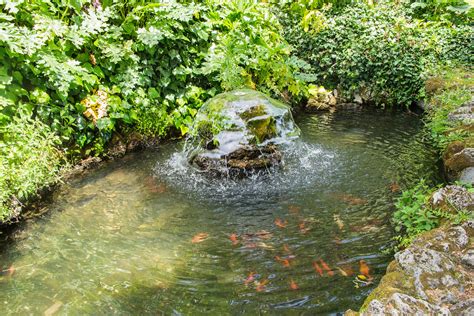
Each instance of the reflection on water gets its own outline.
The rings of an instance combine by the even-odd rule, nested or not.
[[[294,145],[285,149],[285,166],[245,180],[211,179],[184,164],[179,154],[180,144],[163,145],[159,150],[131,155],[102,167],[97,171],[71,183],[57,194],[47,216],[26,223],[4,239],[0,256],[0,289],[2,314],[173,314],[242,314],[294,312],[334,313],[358,307],[380,279],[391,257],[380,254],[390,243],[392,231],[389,221],[393,209],[392,203],[399,190],[411,185],[422,176],[436,181],[435,153],[422,142],[421,123],[410,115],[372,111],[347,112],[302,117],[298,122],[303,135]]]

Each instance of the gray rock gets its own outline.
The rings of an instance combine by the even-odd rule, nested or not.
[[[474,267],[474,249],[470,249],[466,251],[466,252],[461,258],[461,260],[462,264],[463,264],[469,268],[473,269]]]
[[[469,184],[473,184],[474,186],[474,167],[468,167],[462,171],[459,177],[459,181],[463,183]]]
[[[466,124],[470,124],[474,122],[474,102],[471,101],[452,112],[448,115],[448,120],[450,121],[457,122],[461,122]]]
[[[463,209],[469,210],[474,208],[474,194],[470,192],[465,188],[461,186],[454,185],[450,185],[440,189],[433,194],[431,198],[431,203],[433,207],[440,208],[454,208],[458,210]]]
[[[463,301],[461,301],[451,307],[450,310],[451,311],[453,315],[466,316],[470,316],[474,315],[474,298]]]
[[[449,309],[432,304],[431,304],[424,300],[415,298],[406,294],[398,293],[394,293],[387,301],[385,304],[377,300],[373,300],[368,306],[367,310],[362,315],[420,315],[420,316],[429,314],[434,315],[451,315]]]

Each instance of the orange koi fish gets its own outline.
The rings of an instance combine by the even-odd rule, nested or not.
[[[257,282],[256,290],[257,292],[261,292],[261,291],[265,290],[265,285],[269,283],[269,280],[268,279],[264,279],[264,280]]]
[[[236,233],[232,233],[229,237],[233,245],[237,245],[239,242],[238,237]]]
[[[250,272],[246,279],[245,278],[244,283],[247,287],[247,285],[255,280],[256,273],[254,272]]]
[[[309,228],[305,227],[305,222],[303,221],[299,223],[299,229],[301,233],[306,234],[309,230]]]
[[[323,276],[323,272],[322,270],[316,261],[313,261],[312,265],[316,272],[318,272],[318,273],[321,277]]]
[[[331,269],[323,259],[320,259],[320,261],[322,268],[326,271],[329,276],[333,276],[334,274],[334,273]]]
[[[283,246],[283,250],[288,253],[291,253],[291,249],[289,248],[288,244],[284,244]]]
[[[296,282],[292,279],[290,281],[290,289],[294,290],[298,290],[299,288],[299,287]]]
[[[275,221],[275,225],[279,227],[280,228],[285,228],[287,224],[287,220],[284,220],[284,221],[279,218],[276,218]]]
[[[275,260],[279,262],[285,267],[290,267],[290,263],[288,259],[283,259],[278,256],[275,256]]]
[[[204,233],[199,233],[194,236],[191,241],[193,242],[191,243],[198,243],[202,242],[208,238],[210,234],[202,232]]]
[[[360,260],[359,265],[359,269],[360,273],[369,279],[371,279],[369,266],[367,264],[364,260]]]
[[[265,230],[261,230],[257,232],[256,231],[255,235],[257,238],[262,239],[270,239],[273,235],[273,234]]]
[[[401,189],[398,183],[394,182],[392,182],[389,187],[391,192],[395,193],[400,191]]]

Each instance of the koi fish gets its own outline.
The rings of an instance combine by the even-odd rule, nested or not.
[[[233,245],[237,245],[239,242],[237,234],[233,233],[229,236],[229,237]]]
[[[262,239],[269,239],[274,235],[268,231],[264,230],[261,230],[257,232],[256,231],[255,235],[257,238]]]
[[[333,276],[334,274],[334,273],[323,259],[320,259],[320,261],[322,268],[326,271],[329,276]]]
[[[269,283],[269,280],[268,279],[264,279],[264,280],[257,282],[256,290],[257,292],[261,292],[261,291],[265,290],[265,285]]]
[[[309,230],[309,228],[305,227],[305,221],[303,221],[299,223],[299,229],[301,233],[306,234]]]
[[[283,259],[278,256],[275,256],[275,260],[279,262],[285,267],[290,267],[290,263],[288,259]]]
[[[360,260],[359,265],[359,270],[361,274],[369,279],[371,279],[369,266],[367,264],[364,260]]]
[[[334,214],[333,218],[337,225],[340,230],[343,230],[344,228],[344,224],[339,215],[338,214]]]
[[[274,247],[263,242],[258,242],[254,245],[257,245],[255,246],[262,249],[273,250],[274,248]]]
[[[354,272],[350,266],[348,265],[346,265],[341,268],[338,267],[338,268],[341,272],[342,275],[342,270],[345,275],[343,276],[351,276],[355,273]]]
[[[208,238],[210,234],[202,232],[204,233],[199,233],[194,236],[191,241],[193,242],[191,243],[198,243],[202,242]]]
[[[362,205],[367,203],[367,200],[353,196],[354,195],[347,194],[341,193],[343,194],[336,194],[335,196],[345,202],[351,205]]]
[[[392,182],[389,186],[391,192],[396,193],[396,192],[400,192],[401,190],[401,188],[398,183],[394,182]]]
[[[254,272],[250,272],[246,279],[245,278],[244,283],[247,287],[247,285],[255,280],[256,273]]]
[[[275,225],[279,227],[280,228],[285,228],[287,224],[287,220],[284,221],[279,218],[276,218],[275,221]]]
[[[323,272],[322,270],[316,261],[314,261],[313,260],[312,265],[316,272],[318,272],[318,273],[321,277],[323,276]]]
[[[283,246],[283,250],[288,253],[291,253],[291,251],[288,245],[289,244],[284,244]]]
[[[349,276],[348,273],[341,268],[340,267],[336,267],[341,274],[341,275],[346,277]]]
[[[292,279],[290,281],[290,289],[294,290],[298,290],[299,288],[299,287],[296,282]]]
[[[13,275],[16,271],[16,269],[12,264],[8,269],[2,270],[0,270],[0,276],[3,275],[7,277],[9,277]]]

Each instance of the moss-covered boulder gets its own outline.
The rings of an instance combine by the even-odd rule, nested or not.
[[[474,222],[470,221],[458,226],[446,225],[421,235],[407,248],[395,254],[395,259],[389,266],[378,287],[371,293],[362,306],[360,312],[348,311],[345,315],[472,315],[474,311],[473,289],[473,256]]]
[[[299,130],[293,120],[290,107],[283,103],[254,90],[244,89],[220,94],[209,100],[203,105],[196,116],[195,122],[190,131],[190,135],[186,143],[187,156],[190,163],[202,170],[209,171],[213,173],[229,175],[240,175],[279,164],[282,157],[278,146],[299,136]]]

